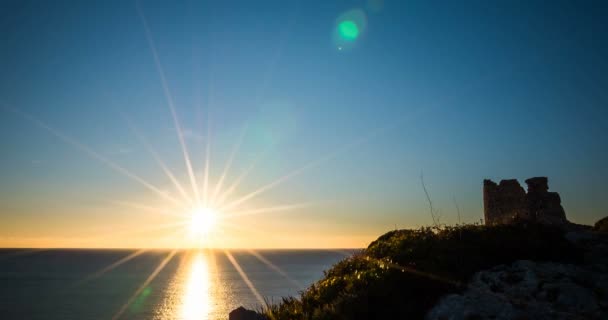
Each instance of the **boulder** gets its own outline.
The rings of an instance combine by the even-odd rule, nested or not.
[[[236,309],[230,312],[229,315],[229,320],[264,320],[264,318],[260,315],[254,311],[250,310],[247,309],[241,306]]]
[[[608,217],[604,217],[595,223],[593,229],[594,231],[603,232],[608,232]]]

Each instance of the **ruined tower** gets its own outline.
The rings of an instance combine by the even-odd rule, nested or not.
[[[533,221],[546,224],[561,225],[568,223],[563,207],[561,205],[561,199],[558,193],[554,192],[548,192],[548,179],[545,177],[536,177],[525,180],[528,187],[527,194],[516,179],[502,180],[498,184],[490,180],[484,180],[483,192],[484,208],[485,225],[507,224],[526,221]]]
[[[537,177],[524,180],[528,186],[528,190],[526,200],[529,213],[536,221],[546,224],[563,224],[568,222],[566,218],[565,212],[561,204],[561,198],[557,192],[548,192],[548,179],[545,177]]]
[[[514,220],[520,220],[528,216],[526,201],[526,193],[515,178],[508,180],[501,180],[499,184],[489,180],[484,180],[483,194],[484,206],[484,220],[487,225],[502,224],[507,224]]]

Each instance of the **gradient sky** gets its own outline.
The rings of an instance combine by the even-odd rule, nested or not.
[[[137,128],[189,193],[194,193],[161,77],[162,71],[180,124],[199,190],[204,188],[206,150],[209,143],[209,190],[217,183],[240,135],[245,135],[222,187],[228,187],[254,162],[255,166],[229,199],[236,200],[280,178],[288,176],[242,204],[236,212],[304,203],[298,208],[225,219],[226,225],[207,244],[219,247],[362,247],[388,229],[428,225],[432,223],[420,180],[421,172],[443,223],[457,223],[457,203],[464,223],[482,219],[482,180],[548,176],[551,190],[560,192],[569,219],[590,225],[608,213],[605,192],[608,179],[608,5],[602,1],[242,1],[175,2],[3,1],[0,6],[0,247],[170,247],[190,244],[182,227],[170,227],[191,210],[176,206],[109,164],[119,165],[174,198],[180,195],[128,123]],[[359,16],[359,36],[348,42],[336,36],[339,20]],[[155,64],[154,47],[161,67]]]

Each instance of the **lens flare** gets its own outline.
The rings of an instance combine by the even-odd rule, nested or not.
[[[338,27],[341,37],[348,41],[352,41],[356,39],[359,35],[359,29],[357,25],[354,21],[348,20],[340,22],[340,23]]]
[[[353,9],[343,13],[336,19],[335,28],[333,34],[333,38],[334,44],[339,51],[352,49],[364,33],[367,27],[367,18],[365,12],[360,9]]]

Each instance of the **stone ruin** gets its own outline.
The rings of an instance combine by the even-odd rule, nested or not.
[[[520,222],[536,222],[544,224],[559,225],[565,225],[570,224],[566,218],[565,212],[561,204],[561,199],[558,192],[548,192],[548,181],[547,177],[536,177],[525,180],[527,187],[527,194],[516,179],[502,180],[497,184],[491,180],[484,180],[483,193],[485,225],[510,224]]]

